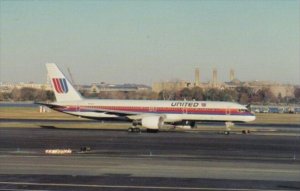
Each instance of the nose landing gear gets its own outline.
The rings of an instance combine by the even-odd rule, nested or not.
[[[225,122],[225,128],[226,130],[224,132],[225,135],[229,135],[231,130],[231,127],[235,126],[234,125],[234,123],[230,122]]]

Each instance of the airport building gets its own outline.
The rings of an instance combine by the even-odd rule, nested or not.
[[[232,69],[230,69],[229,74],[229,82],[218,82],[218,71],[214,68],[212,72],[212,77],[210,81],[205,83],[201,82],[200,76],[201,76],[199,68],[195,68],[195,75],[194,82],[191,82],[182,80],[172,81],[158,82],[154,82],[152,86],[152,90],[157,93],[163,90],[171,91],[173,90],[177,91],[186,88],[200,87],[204,89],[214,88],[221,89],[232,89],[243,86],[246,87],[250,87],[257,91],[264,88],[269,88],[273,95],[277,97],[279,96],[284,97],[294,97],[295,86],[262,81],[257,81],[243,82],[237,79],[235,75],[235,71]]]
[[[212,77],[210,81],[206,82],[202,82],[200,76],[201,76],[199,68],[195,68],[194,75],[194,82],[182,80],[165,81],[159,82],[154,82],[152,85],[152,91],[158,93],[163,90],[172,91],[177,91],[186,88],[200,87],[204,89],[216,88],[221,89],[232,89],[243,86],[246,87],[250,87],[257,91],[264,88],[269,88],[273,95],[277,97],[294,97],[295,86],[262,81],[255,81],[243,82],[237,79],[235,75],[235,71],[232,69],[229,70],[229,82],[218,82],[218,73],[217,69],[212,69]],[[126,92],[147,91],[151,90],[151,87],[141,84],[110,84],[102,82],[100,83],[94,83],[90,85],[76,85],[75,87],[79,90],[85,91],[89,93],[110,92]],[[53,90],[48,80],[47,83],[43,84],[35,83],[31,82],[27,83],[22,82],[18,83],[6,83],[0,82],[0,92],[5,92],[10,93],[13,89],[30,88],[46,90]]]
[[[51,85],[49,84],[40,84],[32,82],[26,83],[22,82],[18,83],[2,83],[4,82],[0,83],[0,92],[8,92],[8,93],[12,91],[14,89],[31,88],[35,89],[48,90],[52,90]]]
[[[151,87],[145,85],[139,84],[107,84],[103,82],[101,83],[94,83],[90,85],[76,85],[75,87],[79,90],[83,90],[88,92],[89,93],[110,92],[133,92],[145,90],[151,90]],[[45,90],[52,90],[52,88],[50,84],[39,84],[31,82],[29,83],[0,83],[0,92],[5,92],[9,93],[14,89],[29,88]]]
[[[93,83],[92,85],[88,86],[82,86],[81,89],[85,89],[88,93],[92,93],[107,92],[133,92],[145,90],[149,90],[151,89],[149,86],[137,84],[107,84],[103,82],[99,83]]]

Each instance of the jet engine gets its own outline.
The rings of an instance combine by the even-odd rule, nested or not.
[[[157,130],[163,126],[164,122],[164,121],[163,117],[159,116],[149,116],[142,118],[141,123],[142,126],[148,129],[155,130]]]

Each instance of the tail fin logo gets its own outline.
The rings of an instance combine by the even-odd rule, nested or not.
[[[53,78],[52,81],[54,85],[55,91],[58,93],[66,93],[68,92],[68,88],[67,83],[65,78]]]

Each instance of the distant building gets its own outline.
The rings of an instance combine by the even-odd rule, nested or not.
[[[272,92],[274,96],[279,97],[277,96],[286,97],[294,97],[294,94],[295,86],[291,85],[287,85],[270,82],[262,81],[253,81],[249,82],[245,82],[244,85],[245,86],[253,88],[256,92],[257,91],[263,88],[269,88],[271,92]]]
[[[194,84],[195,86],[199,86],[200,84],[200,72],[199,68],[196,68],[195,71],[195,80]]]
[[[152,88],[151,87],[141,84],[108,84],[101,82],[103,83],[95,83],[91,85],[78,85],[78,89],[80,90],[84,90],[90,93],[95,93],[113,91],[129,92],[136,91],[149,90]],[[10,93],[13,89],[30,88],[45,90],[52,90],[52,88],[50,84],[39,84],[31,82],[29,83],[2,83],[1,81],[0,86],[0,92],[5,92]]]
[[[169,91],[174,90],[176,91],[182,89],[186,87],[190,87],[190,85],[191,83],[185,81],[181,81],[182,80],[178,81],[174,81],[160,82],[154,82],[152,86],[152,91],[157,92],[161,92],[159,91],[165,90]]]
[[[151,88],[145,85],[135,84],[107,84],[103,82],[101,83],[93,83],[93,84],[89,86],[85,86],[84,89],[85,89],[90,93],[108,92],[134,92],[144,90],[150,90]]]
[[[270,88],[271,92],[277,97],[294,97],[294,95],[295,87],[290,85],[271,85]]]
[[[213,69],[212,78],[212,85],[213,87],[217,87],[218,83],[217,76],[217,69]]]
[[[45,90],[52,90],[51,85],[49,84],[39,84],[31,82],[29,83],[25,83],[21,82],[19,83],[1,83],[0,86],[0,92],[8,92],[8,93],[12,91],[14,89],[29,88]]]
[[[233,69],[230,70],[229,75],[229,82],[223,82],[225,83],[218,82],[217,77],[217,71],[215,68],[212,73],[212,78],[210,82],[206,83],[200,82],[200,75],[199,68],[195,68],[195,78],[194,83],[191,83],[183,80],[160,82],[154,82],[152,86],[152,90],[155,92],[160,92],[163,90],[169,90],[167,91],[173,90],[177,91],[187,87],[192,88],[196,86],[205,89],[213,88],[224,89],[236,89],[234,88],[243,86],[246,87],[250,87],[254,89],[254,91],[257,91],[264,88],[269,88],[273,95],[277,97],[279,96],[284,97],[294,97],[294,94],[295,86],[291,85],[287,85],[269,82],[263,81],[257,81],[243,82],[239,80],[235,77],[235,73]]]
[[[230,70],[229,78],[230,82],[234,80],[235,78],[235,73],[233,69]]]

